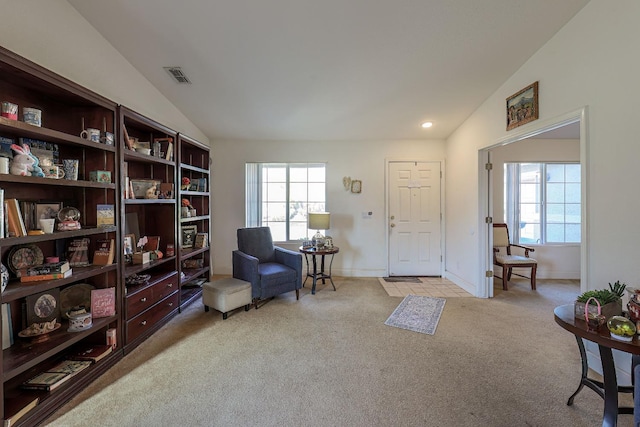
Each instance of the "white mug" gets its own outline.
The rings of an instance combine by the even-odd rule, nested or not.
[[[46,178],[48,178],[59,179],[64,178],[65,174],[63,167],[62,167],[58,165],[51,165],[49,166],[43,166],[42,168]]]
[[[91,128],[86,128],[88,129],[81,131],[80,136],[81,138],[95,142],[100,142],[100,131],[99,129]]]

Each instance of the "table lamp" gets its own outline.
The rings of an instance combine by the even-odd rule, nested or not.
[[[317,249],[324,245],[324,236],[320,232],[320,230],[326,230],[330,229],[330,213],[326,212],[320,213],[308,213],[308,228],[317,230],[316,234],[314,235],[312,239]]]

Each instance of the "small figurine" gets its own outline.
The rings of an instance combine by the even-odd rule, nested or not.
[[[154,184],[146,190],[146,193],[145,198],[148,199],[157,199],[158,197],[156,193],[157,189],[157,186]]]
[[[10,173],[14,175],[31,176],[34,169],[34,164],[36,163],[33,156],[30,155],[30,149],[28,146],[22,147],[13,143],[10,148],[16,153],[11,163]]]

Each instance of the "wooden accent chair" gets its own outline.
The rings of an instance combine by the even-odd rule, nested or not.
[[[536,279],[537,261],[529,256],[529,252],[534,252],[533,248],[510,243],[509,234],[507,224],[499,223],[493,223],[493,255],[494,265],[502,266],[502,272],[503,290],[508,290],[508,282],[511,278],[512,272],[512,268],[531,268],[531,274],[530,278],[532,291],[536,289]],[[524,256],[511,253],[511,247],[517,247],[524,251]]]

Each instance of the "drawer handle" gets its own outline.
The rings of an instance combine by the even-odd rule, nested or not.
[[[169,303],[168,306],[171,307],[173,306],[173,303]]]
[[[166,286],[169,288],[170,288],[174,285],[171,283],[170,283]]]
[[[140,301],[142,302],[146,302],[147,300],[147,298],[145,297],[143,298],[141,298]]]
[[[141,322],[141,325],[144,326],[147,324],[147,321],[145,320]]]

